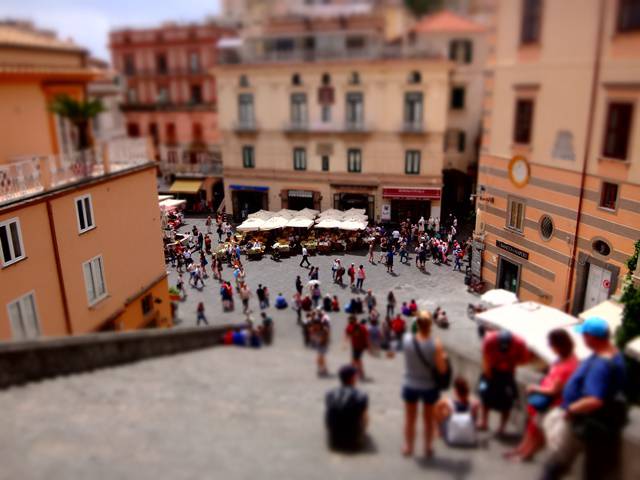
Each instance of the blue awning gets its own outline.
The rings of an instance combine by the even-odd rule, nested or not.
[[[270,187],[264,186],[240,185],[229,185],[230,190],[243,191],[251,191],[266,192],[270,189],[268,188]]]

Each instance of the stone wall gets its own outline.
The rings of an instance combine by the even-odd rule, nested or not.
[[[129,332],[100,333],[70,337],[52,338],[21,342],[0,343],[0,388],[6,388],[10,386],[45,378],[87,371],[100,368],[129,363],[148,358],[210,347],[220,345],[224,332],[240,326],[221,326],[144,330]]]

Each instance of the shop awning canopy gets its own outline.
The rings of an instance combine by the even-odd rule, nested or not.
[[[236,228],[239,231],[244,232],[257,231],[265,224],[265,220],[258,218],[249,218],[246,220]]]
[[[194,194],[198,192],[201,188],[203,181],[202,179],[179,179],[174,181],[169,190],[169,192],[174,193],[179,193]]]
[[[314,220],[310,218],[302,217],[296,217],[289,220],[286,226],[288,227],[299,228],[308,228],[312,226],[314,222]]]
[[[563,329],[568,332],[574,341],[576,356],[581,359],[588,356],[589,352],[583,341],[581,336],[574,331],[574,327],[579,323],[579,319],[554,308],[534,302],[524,302],[500,306],[475,315],[478,322],[487,327],[506,330],[522,338],[526,341],[528,348],[540,358],[549,363],[555,360],[556,356],[548,345],[548,334],[555,329]]]
[[[330,218],[324,218],[319,221],[315,226],[317,228],[324,228],[329,229],[336,228],[340,228],[342,224],[342,222],[338,220]]]
[[[273,216],[267,220],[261,225],[260,230],[263,231],[267,231],[286,227],[288,223],[289,219],[279,216]]]
[[[607,300],[579,314],[580,319],[585,320],[591,317],[599,317],[603,319],[607,322],[612,333],[622,324],[623,307],[624,306],[614,300]]]
[[[186,200],[180,200],[169,198],[159,202],[159,206],[162,211],[169,212],[177,210],[183,208],[186,204]]]
[[[441,188],[435,187],[424,188],[410,187],[383,187],[383,198],[411,200],[439,200],[441,197]]]
[[[252,213],[248,214],[248,218],[256,218],[264,220],[266,220],[274,216],[276,214],[275,213],[265,210],[259,210],[259,211]]]
[[[640,337],[635,338],[635,339],[628,343],[625,349],[625,353],[631,357],[638,361],[640,361]]]
[[[486,292],[480,297],[482,301],[486,304],[491,307],[495,307],[517,303],[518,299],[515,293],[502,289],[493,289]]]

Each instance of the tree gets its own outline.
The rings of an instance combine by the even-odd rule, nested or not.
[[[421,17],[427,14],[441,9],[443,4],[443,0],[404,0],[405,6],[413,15],[417,17]]]
[[[78,134],[77,149],[82,150],[89,148],[92,143],[89,128],[91,120],[104,110],[104,106],[99,99],[87,100],[77,100],[65,94],[56,97],[50,106],[50,111],[64,118],[68,119],[77,130]]]
[[[630,257],[627,263],[629,270],[626,279],[626,284],[620,299],[621,303],[624,305],[622,319],[622,323],[616,334],[617,345],[623,351],[627,344],[635,338],[640,336],[640,288],[634,284],[631,277],[638,268],[638,262],[640,255],[640,240],[635,243],[635,248],[634,255]],[[627,357],[627,363],[629,384],[629,394],[637,403],[640,402],[640,363]]]

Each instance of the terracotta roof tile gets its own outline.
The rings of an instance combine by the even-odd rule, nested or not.
[[[60,50],[76,51],[80,52],[84,50],[83,48],[74,43],[70,40],[63,40],[57,37],[51,32],[38,30],[31,26],[22,24],[4,23],[0,23],[0,45],[51,49]]]
[[[416,33],[455,32],[463,32],[474,33],[485,32],[485,26],[452,12],[444,10],[435,14],[424,17],[414,25],[411,31]]]

